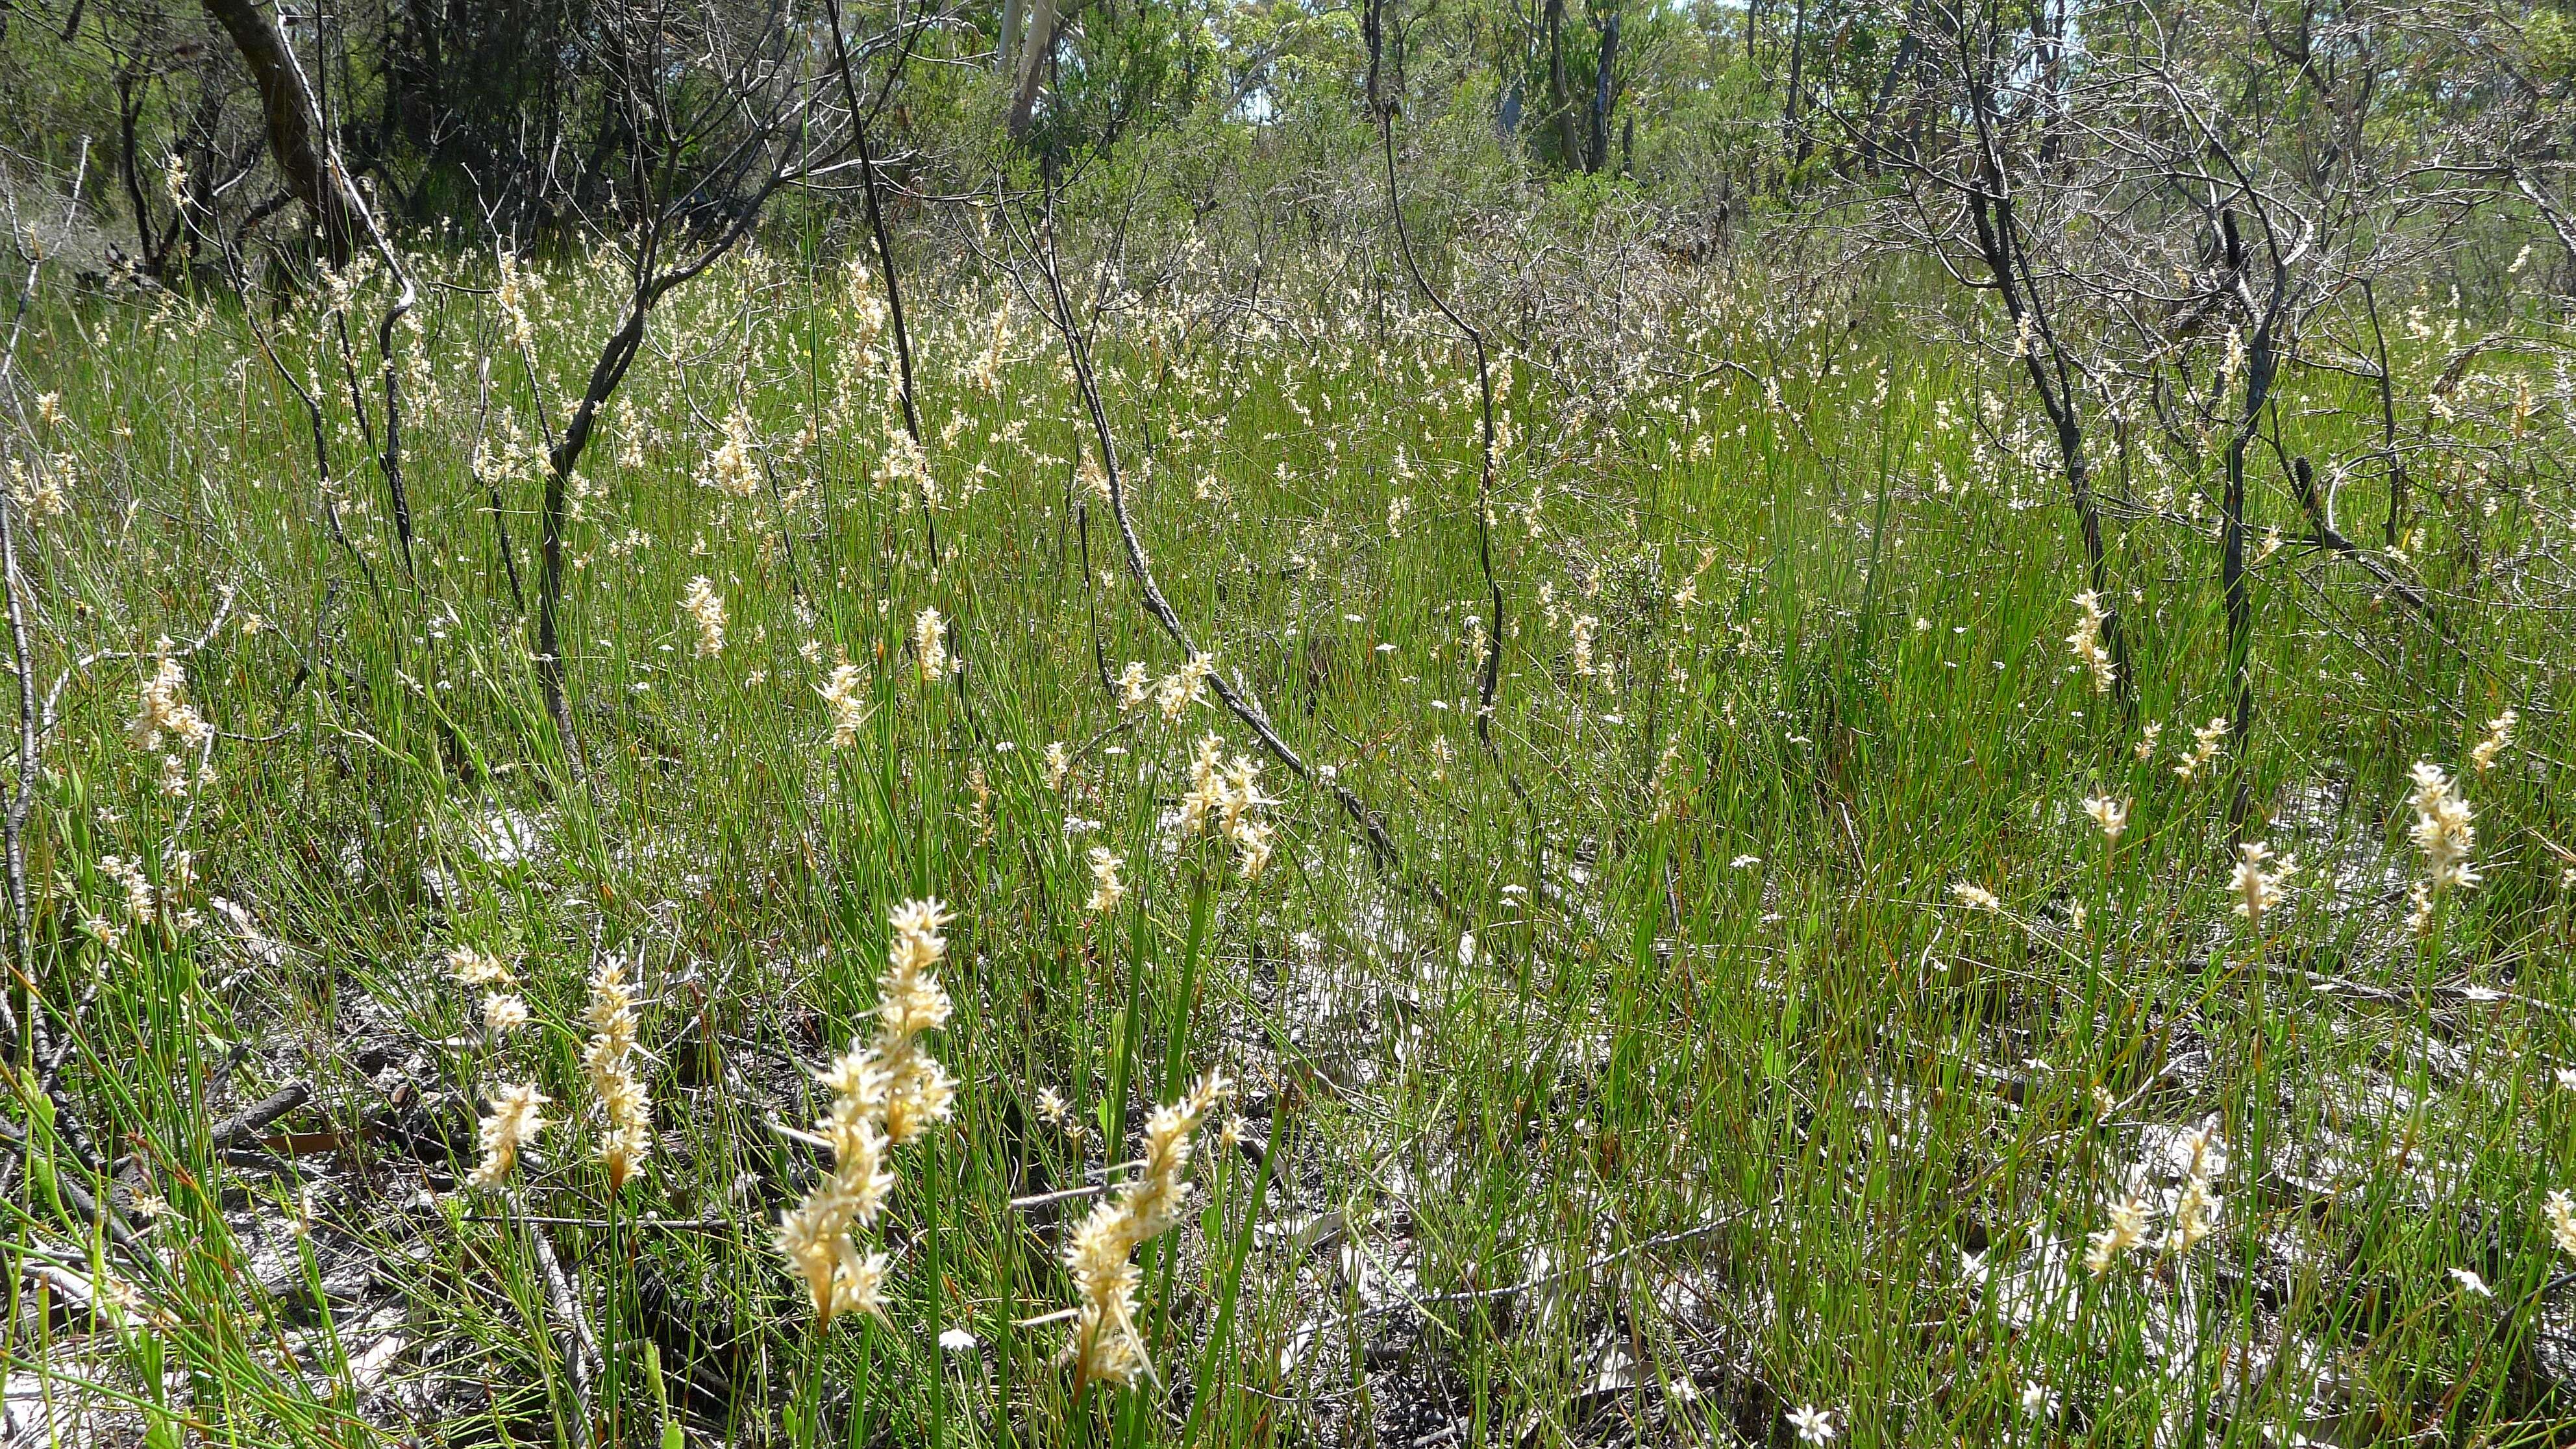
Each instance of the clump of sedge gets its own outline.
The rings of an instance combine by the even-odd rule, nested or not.
[[[896,1184],[887,1162],[888,1148],[914,1141],[952,1110],[954,1087],[943,1066],[928,1055],[919,1038],[945,1024],[951,1003],[933,973],[949,944],[939,932],[951,917],[936,900],[904,902],[889,914],[893,932],[886,970],[879,976],[878,1031],[873,1041],[854,1041],[850,1050],[817,1077],[834,1094],[831,1107],[808,1140],[831,1151],[834,1165],[800,1204],[782,1213],[775,1241],[809,1289],[820,1326],[849,1311],[882,1313],[886,1254],[860,1251],[851,1232],[872,1227]]]
[[[2076,595],[2074,601],[2079,615],[2076,627],[2066,640],[2076,659],[2090,673],[2094,694],[2108,695],[2116,683],[2116,666],[2105,644],[2105,629],[2108,619],[2098,592],[2087,590]]]
[[[1180,1100],[1157,1109],[1147,1123],[1145,1150],[1136,1174],[1111,1198],[1097,1205],[1072,1234],[1064,1255],[1078,1294],[1076,1324],[1065,1353],[1080,1386],[1098,1380],[1128,1388],[1151,1369],[1135,1319],[1140,1271],[1132,1260],[1138,1247],[1175,1225],[1187,1192],[1193,1133],[1231,1090],[1222,1075],[1211,1072]]]
[[[593,1032],[582,1057],[586,1076],[600,1103],[605,1126],[596,1154],[608,1172],[612,1192],[620,1189],[651,1150],[650,1101],[634,1070],[637,1015],[632,984],[627,980],[623,962],[613,956],[604,960],[592,979],[586,1018]]]
[[[130,737],[136,749],[148,752],[159,748],[166,733],[191,747],[202,743],[214,734],[214,727],[184,698],[185,672],[181,665],[166,654],[171,643],[166,638],[158,641],[155,671],[141,683],[138,713],[129,726]]]
[[[2298,869],[2296,856],[2276,858],[2267,842],[2247,842],[2238,847],[2239,855],[2230,886],[2238,898],[2233,908],[2235,914],[2246,919],[2251,929],[2259,936],[2266,913],[2279,905],[2283,898],[2283,885]]]
[[[2436,898],[2448,889],[2471,890],[2480,882],[2482,876],[2470,863],[2475,847],[2474,811],[2458,790],[2458,783],[2436,764],[2419,761],[2411,772],[2416,785],[2410,800],[2416,815],[2409,836],[2425,858],[2426,876],[2412,887],[2409,926],[2419,935],[2430,932]]]
[[[722,654],[725,644],[726,607],[723,600],[715,591],[711,580],[703,575],[692,578],[680,601],[681,610],[690,616],[700,632],[694,650],[698,657],[714,657]]]
[[[926,686],[940,682],[949,670],[950,660],[946,645],[946,621],[936,608],[925,608],[915,617],[913,639],[919,681]]]
[[[548,1124],[539,1111],[552,1100],[531,1084],[503,1086],[488,1099],[491,1110],[479,1123],[479,1145],[483,1156],[467,1180],[474,1187],[497,1188],[508,1178],[522,1149]]]
[[[1247,880],[1258,878],[1272,854],[1271,827],[1254,817],[1256,808],[1273,802],[1259,792],[1260,763],[1240,753],[1225,762],[1222,738],[1212,733],[1203,738],[1192,763],[1192,787],[1182,796],[1179,826],[1185,837],[1212,828],[1236,847],[1240,875]]]

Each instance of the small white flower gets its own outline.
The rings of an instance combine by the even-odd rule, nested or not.
[[[530,1016],[529,1009],[522,998],[511,994],[495,993],[484,998],[481,1009],[483,1022],[488,1032],[495,1037],[503,1036],[527,1024]]]
[[[1811,1405],[1804,1405],[1787,1416],[1801,1443],[1817,1444],[1828,1442],[1834,1437],[1830,1411],[1819,1409]]]
[[[1991,891],[1972,882],[1962,880],[1951,885],[1951,893],[1963,904],[1971,908],[1989,911],[1999,911],[2001,907],[2000,899]]]
[[[2085,810],[2109,843],[2115,845],[2127,826],[2129,803],[2125,800],[2104,796],[2089,797],[2084,803]]]
[[[2469,1269],[2457,1267],[2446,1270],[2463,1292],[2474,1297],[2493,1297],[2492,1291],[2480,1275]]]
[[[977,1340],[971,1331],[963,1327],[953,1327],[941,1332],[938,1341],[939,1347],[947,1353],[967,1353],[977,1348]]]

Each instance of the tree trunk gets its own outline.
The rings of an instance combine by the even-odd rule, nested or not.
[[[1008,80],[1016,77],[1011,63],[1024,14],[1023,0],[1004,0],[1000,16],[994,63],[995,73]]]
[[[137,237],[139,262],[157,274],[161,249],[156,239],[152,211],[141,183],[137,130],[142,103],[139,59],[118,76],[119,172],[127,191]]]
[[[1793,134],[1799,131],[1801,124],[1801,94],[1803,77],[1805,0],[1799,0],[1793,12],[1789,79],[1784,104],[1784,129]],[[1799,137],[1795,155],[1802,163],[1810,152],[1805,138]]]
[[[2113,695],[2124,711],[2134,711],[2138,695],[2120,611],[2108,576],[2106,543],[2084,449],[2078,399],[2036,290],[2036,281],[2018,239],[2010,195],[1971,192],[1967,199],[1979,256],[2017,329],[2029,318],[2037,346],[2022,346],[2020,360],[2053,428],[2087,560],[2088,580],[2105,613],[2101,636],[2113,663]],[[1990,97],[1978,92],[1974,104],[1990,105]]]
[[[1592,105],[1590,145],[1586,160],[1586,171],[1596,173],[1607,166],[1611,131],[1611,117],[1616,98],[1613,91],[1615,59],[1620,35],[1620,14],[1615,10],[1607,17],[1600,45]]]
[[[204,9],[227,31],[261,94],[269,148],[291,191],[305,207],[321,232],[332,263],[344,264],[351,250],[352,226],[337,178],[331,177],[320,148],[321,119],[306,82],[281,33],[254,0],[203,0]]]
[[[1563,0],[1547,0],[1545,15],[1550,52],[1549,69],[1549,96],[1553,122],[1556,130],[1558,158],[1562,165],[1577,165],[1581,154],[1573,116],[1562,46]]]
[[[1007,132],[1014,139],[1024,138],[1030,123],[1047,59],[1052,52],[1060,20],[1058,0],[1035,0],[1030,9],[1026,34],[1021,43],[1018,59],[1018,75],[1006,123]]]
[[[1874,94],[1861,137],[1861,157],[1865,170],[1876,175],[1887,146],[1883,134],[1890,106],[1909,70],[1918,65],[1919,35],[1924,22],[1923,0],[1911,0],[1904,27],[1890,64]]]

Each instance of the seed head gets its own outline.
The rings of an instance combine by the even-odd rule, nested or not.
[[[2089,1272],[2096,1277],[2104,1276],[2120,1256],[2142,1245],[2147,1239],[2149,1207],[2144,1200],[2135,1196],[2125,1196],[2111,1205],[2108,1226],[2088,1236],[2089,1245],[2084,1261]]]
[[[495,1189],[508,1177],[520,1152],[547,1123],[539,1111],[552,1100],[530,1084],[505,1086],[489,1098],[490,1112],[481,1119],[478,1133],[482,1159],[467,1179],[472,1186]]]
[[[481,1016],[487,1032],[495,1038],[505,1036],[526,1024],[530,1017],[529,1009],[523,999],[515,995],[497,993],[485,997],[481,1006]]]
[[[2478,773],[2483,774],[2490,771],[2502,753],[2512,745],[2518,718],[2515,709],[2507,708],[2490,723],[2486,737],[2471,750],[2472,763]]]
[[[869,713],[859,698],[864,683],[861,672],[856,664],[842,663],[834,668],[824,684],[817,691],[823,701],[833,729],[832,745],[836,748],[846,748],[855,743],[858,731]]]
[[[1106,847],[1093,847],[1089,852],[1089,862],[1095,886],[1087,903],[1087,909],[1094,914],[1104,914],[1115,910],[1125,894],[1126,887],[1118,876],[1124,858]]]
[[[2426,882],[2435,893],[2448,888],[2473,889],[2482,877],[2469,863],[2475,845],[2474,814],[2453,781],[2439,765],[2419,761],[2411,772],[2416,786],[2410,801],[2417,815],[2409,834],[2426,859]]]
[[[1993,892],[1978,884],[1963,880],[1954,883],[1951,887],[1951,893],[1963,904],[1974,909],[1990,911],[2000,911],[2002,903]]]
[[[1155,699],[1164,719],[1168,722],[1177,721],[1190,705],[1198,703],[1204,698],[1206,682],[1214,670],[1213,658],[1205,652],[1193,653],[1180,671],[1163,679],[1156,688]]]
[[[751,421],[747,412],[737,407],[724,421],[722,443],[710,453],[699,473],[700,482],[732,497],[749,498],[757,491],[761,476],[754,450]]]
[[[2109,618],[2096,591],[2087,590],[2074,596],[2079,618],[2075,629],[2066,639],[2077,661],[2090,672],[2095,695],[2108,695],[2113,688],[2116,680],[2116,666],[2105,645],[2105,627]]]
[[[703,575],[692,578],[681,600],[680,607],[697,625],[699,637],[694,650],[698,657],[713,657],[721,654],[725,644],[726,607],[722,598],[716,594],[710,579]]]
[[[2129,802],[2105,796],[2095,796],[2084,801],[2084,808],[2109,845],[2115,846],[2127,827]]]
[[[1140,1273],[1131,1260],[1138,1247],[1173,1226],[1186,1196],[1192,1134],[1231,1090],[1221,1074],[1209,1073],[1182,1099],[1159,1108],[1147,1122],[1145,1149],[1137,1171],[1114,1197],[1099,1204],[1072,1233],[1063,1255],[1076,1284],[1077,1322],[1066,1351],[1079,1383],[1101,1381],[1129,1387],[1149,1369],[1144,1344],[1134,1322]]]
[[[2214,717],[2207,724],[2194,729],[2195,745],[2173,768],[2176,775],[2185,782],[2191,780],[2219,754],[2230,731],[2230,726],[2226,717]]]
[[[2554,1190],[2548,1196],[2543,1207],[2554,1243],[2561,1251],[2576,1256],[2576,1201],[2565,1190]]]
[[[2166,1245],[2172,1254],[2185,1254],[2216,1230],[2216,1216],[2222,1202],[2213,1191],[2211,1179],[2226,1168],[2226,1149],[2212,1122],[2186,1131],[2176,1145],[2184,1157],[2186,1183],[2176,1203]]]
[[[775,1241],[805,1282],[820,1324],[851,1311],[882,1312],[887,1258],[883,1253],[861,1253],[850,1233],[873,1226],[896,1185],[886,1157],[891,1146],[914,1140],[949,1112],[955,1090],[943,1067],[922,1048],[919,1036],[944,1024],[951,1004],[932,973],[947,951],[940,929],[951,918],[936,899],[905,902],[890,911],[891,939],[886,970],[879,977],[878,1031],[873,1042],[857,1041],[817,1077],[834,1097],[816,1135],[833,1154],[833,1168],[797,1207],[783,1212]]]
[[[2239,845],[2239,859],[2234,870],[2231,887],[2238,898],[2233,908],[2235,914],[2246,919],[2253,930],[2259,935],[2265,913],[2279,904],[2283,897],[2281,884],[2297,871],[2296,857],[2282,857],[2275,863],[2268,843],[2250,842]]]
[[[141,683],[137,713],[129,728],[129,736],[136,750],[150,752],[158,749],[165,735],[174,736],[190,747],[202,744],[214,734],[214,728],[184,699],[185,673],[178,661],[168,657],[169,640],[161,640],[154,672]]]
[[[619,1190],[651,1149],[650,1099],[634,1072],[637,1016],[633,988],[620,958],[606,957],[593,976],[585,1018],[592,1033],[583,1055],[584,1072],[600,1103],[605,1126],[597,1155],[609,1173],[611,1192]]]
[[[949,668],[949,657],[946,646],[945,621],[936,608],[924,608],[915,618],[913,630],[913,640],[919,681],[925,685],[936,684],[944,678]]]
[[[2133,751],[2135,758],[2142,763],[2153,758],[2157,742],[2163,727],[2161,723],[2152,721],[2143,724],[2141,736]]]
[[[1576,617],[1569,626],[1572,671],[1576,676],[1590,678],[1601,672],[1593,657],[1594,636],[1599,624],[1598,617],[1586,614]]]

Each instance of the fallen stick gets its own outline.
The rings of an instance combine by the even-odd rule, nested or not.
[[[256,1140],[261,1130],[310,1099],[311,1091],[307,1083],[297,1080],[289,1083],[270,1096],[216,1125],[210,1132],[210,1144],[219,1149],[245,1145]]]
[[[596,1382],[604,1370],[599,1351],[572,1283],[545,1233],[544,1228],[526,1214],[523,1204],[515,1193],[510,1197],[511,1210],[527,1223],[539,1267],[544,1278],[548,1308],[561,1323],[566,1345],[565,1357],[578,1405],[574,1441],[585,1449],[593,1443],[591,1424]]]

